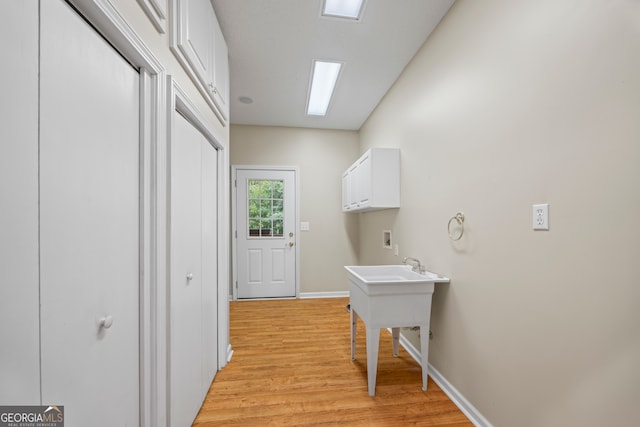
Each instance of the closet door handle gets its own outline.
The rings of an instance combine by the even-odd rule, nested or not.
[[[112,326],[113,322],[113,317],[110,315],[106,315],[106,316],[99,319],[99,325],[101,328],[108,329]]]

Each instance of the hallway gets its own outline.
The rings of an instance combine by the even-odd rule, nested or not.
[[[381,337],[376,397],[369,397],[367,391],[364,323],[360,322],[355,362],[350,360],[349,343],[349,315],[345,309],[348,298],[240,301],[230,303],[231,342],[235,352],[230,363],[218,373],[194,425],[198,427],[227,425],[276,426],[342,425],[355,426],[396,426],[405,425],[428,426],[472,426],[467,419],[430,378],[427,393],[421,391],[421,368],[402,347],[398,359],[392,356],[390,334],[382,332]]]

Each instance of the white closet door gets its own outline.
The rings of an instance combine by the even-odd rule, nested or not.
[[[171,146],[171,233],[170,332],[170,426],[190,426],[201,405],[200,392],[202,369],[201,357],[202,351],[202,321],[200,308],[202,289],[201,258],[201,175],[200,152],[201,136],[180,114],[174,113],[175,117]]]
[[[217,368],[217,209],[216,205],[217,171],[217,152],[197,129],[181,115],[174,111],[171,145],[171,218],[170,346],[170,414],[171,426],[190,426],[199,410]]]
[[[41,323],[42,403],[64,405],[66,420],[69,426],[139,426],[139,74],[62,0],[41,1],[41,75],[40,170]]]
[[[201,146],[202,160],[202,254],[203,283],[202,306],[203,313],[202,322],[203,361],[202,390],[203,397],[207,393],[211,383],[217,371],[218,363],[218,327],[217,320],[218,266],[217,261],[218,257],[217,244],[218,240],[217,225],[217,185],[218,181],[217,156],[217,150],[203,138]]]

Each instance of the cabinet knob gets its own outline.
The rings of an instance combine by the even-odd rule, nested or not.
[[[110,314],[106,316],[99,319],[99,326],[105,329],[109,329],[112,326],[113,322],[113,318]]]

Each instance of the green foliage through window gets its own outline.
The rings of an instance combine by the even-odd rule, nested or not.
[[[284,219],[283,215],[284,201],[284,181],[280,180],[249,180],[248,185],[248,220],[249,236],[254,237],[282,237],[284,232],[283,227]]]

